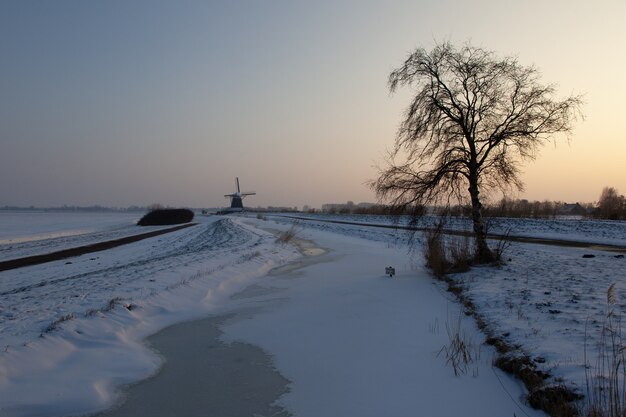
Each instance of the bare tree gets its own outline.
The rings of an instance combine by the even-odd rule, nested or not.
[[[626,207],[626,200],[623,195],[619,195],[617,190],[612,187],[604,187],[598,201],[598,210],[600,218],[611,219],[617,219],[621,218]]]
[[[519,177],[519,165],[522,160],[534,158],[538,147],[553,134],[560,132],[570,133],[573,122],[580,113],[581,96],[573,96],[560,100],[554,98],[556,87],[550,84],[545,85],[540,82],[540,74],[535,68],[520,65],[514,57],[498,58],[493,52],[467,44],[458,48],[446,42],[437,45],[429,53],[421,47],[408,56],[404,64],[389,74],[389,88],[392,93],[402,86],[412,87],[417,91],[403,117],[388,166],[371,185],[381,200],[388,200],[395,207],[402,208],[437,203],[454,198],[461,200],[469,194],[476,245],[476,262],[485,263],[493,260],[493,254],[487,245],[485,225],[481,213],[481,191],[497,188],[504,189],[512,187],[524,189]]]

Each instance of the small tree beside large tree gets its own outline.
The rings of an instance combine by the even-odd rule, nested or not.
[[[538,147],[556,133],[570,133],[573,122],[580,113],[581,96],[570,96],[564,99],[555,99],[556,86],[541,83],[539,72],[532,66],[523,66],[511,57],[499,58],[493,52],[467,44],[458,48],[447,42],[436,45],[430,53],[421,47],[410,55],[403,64],[389,75],[389,87],[392,94],[400,87],[408,86],[415,89],[415,94],[403,117],[388,166],[381,171],[378,179],[371,184],[380,199],[390,202],[393,207],[400,210],[421,205],[438,204],[445,200],[470,201],[476,249],[475,262],[486,263],[493,261],[494,255],[488,245],[485,225],[481,211],[481,193],[494,189],[523,188],[519,167],[521,160],[534,158]]]

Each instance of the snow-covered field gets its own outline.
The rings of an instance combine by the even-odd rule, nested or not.
[[[140,342],[147,336],[172,323],[227,311],[243,304],[232,296],[247,288],[281,289],[284,300],[275,309],[226,328],[224,340],[239,340],[258,345],[274,357],[277,369],[291,381],[291,391],[278,402],[297,415],[381,415],[384,406],[394,403],[392,415],[403,415],[428,402],[430,415],[457,415],[454,410],[477,416],[538,414],[520,404],[523,391],[519,384],[490,367],[494,349],[481,345],[483,337],[470,319],[462,317],[462,330],[481,357],[459,378],[437,353],[448,341],[446,325],[453,326],[461,316],[458,306],[440,283],[432,280],[423,266],[421,251],[408,252],[405,231],[317,222],[299,222],[300,236],[328,249],[321,263],[286,274],[266,274],[274,268],[289,265],[301,257],[294,246],[276,244],[273,230],[287,230],[294,220],[273,215],[266,221],[250,217],[199,217],[196,226],[105,251],[0,273],[0,414],[10,416],[67,415],[90,412],[112,404],[121,385],[147,377],[157,370],[162,359]],[[626,308],[625,260],[605,252],[516,243],[507,250],[508,263],[500,268],[478,268],[456,276],[494,332],[541,360],[546,370],[585,391],[584,344],[591,367],[606,309],[606,289],[615,281],[621,309]],[[146,231],[133,225],[136,217],[110,214],[79,219],[43,218],[34,222],[31,213],[0,218],[0,253],[5,259],[81,245]],[[626,243],[622,222],[527,221],[513,220],[501,224],[516,225],[515,234],[607,243]],[[389,220],[360,215],[349,220],[386,224]],[[392,280],[383,275],[385,265],[395,265],[398,275]],[[260,298],[245,301],[257,304],[268,291],[259,291]],[[582,254],[594,254],[595,258],[582,258]]]
[[[6,211],[0,211],[0,261],[47,253],[60,250],[123,237],[139,233],[148,230],[135,225],[141,216],[139,213],[91,212]]]
[[[524,351],[543,363],[542,368],[578,388],[578,392],[586,395],[585,355],[590,374],[595,374],[595,369],[598,364],[598,349],[609,310],[614,310],[617,318],[626,312],[626,259],[613,253],[584,249],[565,248],[543,245],[513,244],[506,253],[507,263],[500,268],[479,267],[463,274],[454,275],[454,279],[464,287],[495,334],[513,345],[520,345]],[[607,290],[615,283],[616,304],[609,306],[607,302]],[[583,255],[594,255],[594,258],[583,258]]]
[[[621,245],[626,246],[626,222],[619,221],[588,219],[581,219],[573,217],[562,217],[553,219],[488,218],[488,232],[505,235],[543,238],[613,245]],[[406,226],[409,222],[409,218],[405,217],[374,215],[315,215],[305,214],[297,216],[312,219],[324,219],[386,225],[400,224]],[[450,230],[467,231],[473,230],[471,222],[468,218],[450,217],[446,221],[445,228]],[[417,227],[432,227],[440,218],[426,215],[418,222]]]
[[[135,224],[143,214],[135,212],[73,212],[28,210],[17,211],[1,210],[0,215],[0,245],[26,241],[43,240],[56,237],[77,235],[127,227]]]

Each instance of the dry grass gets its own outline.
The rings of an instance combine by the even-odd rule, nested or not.
[[[437,356],[444,354],[446,358],[446,364],[451,365],[456,376],[467,373],[469,365],[480,358],[480,353],[465,332],[461,328],[462,314],[459,314],[458,320],[452,324],[446,320],[446,329],[449,339],[449,343],[441,348]]]
[[[505,255],[506,251],[510,248],[511,244],[510,233],[510,229],[505,232],[505,233],[498,241],[497,245],[493,250],[494,257],[495,261],[495,264],[500,265],[504,264]]]
[[[286,244],[290,242],[297,237],[300,231],[300,229],[299,224],[296,222],[292,224],[292,226],[286,231],[284,231],[279,234],[276,240],[276,242],[282,244]]]
[[[71,320],[75,318],[73,314],[68,314],[63,316],[62,316],[54,321],[50,324],[44,329],[42,334],[44,334],[49,333],[58,329],[62,323]]]
[[[442,277],[446,273],[448,266],[448,262],[446,258],[446,251],[443,243],[441,229],[437,228],[427,233],[427,244],[425,250],[426,266],[430,268],[435,276]]]
[[[471,238],[467,236],[453,237],[451,236],[445,237],[443,231],[444,221],[440,220],[435,228],[431,230],[427,233],[425,252],[426,266],[430,268],[435,276],[440,278],[449,273],[459,273],[468,271],[473,263],[474,256],[471,243]]]
[[[457,273],[468,272],[471,266],[474,255],[471,246],[471,239],[466,236],[460,237],[450,238],[447,245],[448,257],[451,263],[450,272]]]
[[[588,417],[626,417],[626,345],[622,333],[621,316],[614,282],[607,290],[607,306],[605,319],[601,331],[598,355],[594,372],[590,371],[590,367],[587,361],[587,351],[585,342],[585,367],[587,387],[584,415]]]

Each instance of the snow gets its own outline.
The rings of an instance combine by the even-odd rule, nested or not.
[[[585,364],[593,370],[597,362],[599,344],[608,309],[607,300],[607,290],[614,282],[618,301],[618,311],[624,311],[626,304],[625,259],[616,257],[613,253],[599,251],[526,244],[514,244],[504,255],[511,260],[499,269],[485,267],[475,268],[469,272],[452,276],[456,281],[467,288],[467,293],[494,332],[512,345],[519,345],[533,357],[545,360],[543,368],[566,381],[580,393],[586,394]],[[594,258],[583,258],[584,254],[594,255]],[[585,348],[587,359],[585,363]]]
[[[43,211],[22,211],[0,210],[0,244],[50,238],[61,236],[69,236],[116,228],[136,223],[142,215],[137,213],[111,212],[65,212]]]
[[[148,231],[161,229],[165,227],[142,227],[135,225],[141,216],[139,213],[61,212],[29,211],[4,211],[0,212],[0,261],[48,253],[68,248],[81,246],[124,237]]]
[[[298,251],[288,246],[276,246],[274,235],[227,219],[214,217],[201,219],[201,224],[186,229],[110,250],[73,258],[70,265],[65,260],[2,272],[1,288],[0,327],[3,348],[0,354],[0,408],[3,416],[67,415],[95,411],[112,404],[117,398],[116,387],[149,376],[158,369],[161,358],[141,343],[144,338],[170,324],[206,315],[217,310],[228,302],[230,295],[241,290],[273,268],[299,257]],[[46,332],[51,323],[68,316],[73,318],[59,323],[54,330]]]
[[[268,285],[285,288],[281,294],[287,301],[280,307],[226,327],[224,336],[227,341],[240,341],[257,345],[274,355],[277,368],[291,382],[290,391],[277,402],[296,416],[319,416],[444,415],[491,416],[512,415],[516,412],[536,416],[543,415],[519,404],[521,390],[518,383],[491,367],[494,351],[490,348],[480,346],[481,337],[472,320],[463,316],[455,302],[447,298],[440,284],[432,280],[422,268],[415,268],[407,261],[405,250],[396,246],[386,247],[377,242],[339,236],[335,233],[305,229],[303,236],[330,250],[314,263],[298,269],[275,273]],[[480,356],[465,375],[456,377],[452,369],[438,353],[449,341],[445,328],[447,322],[452,327],[460,319],[468,340],[476,351],[480,350]],[[397,266],[395,278],[384,276],[384,267],[388,264]],[[507,393],[514,393],[514,402]]]
[[[542,238],[626,246],[626,222],[618,221],[577,218],[571,217],[558,217],[554,219],[495,218],[488,219],[487,224],[489,233],[516,236]],[[383,225],[406,225],[410,222],[408,217],[404,217],[376,215],[297,215],[301,217],[311,219],[347,221]],[[445,226],[447,230],[471,231],[473,226],[468,218],[448,217]],[[418,222],[417,227],[432,227],[440,218],[432,216],[425,216]]]
[[[171,324],[243,308],[266,306],[245,319],[224,326],[225,341],[241,341],[259,346],[273,357],[277,370],[291,382],[289,391],[278,402],[295,415],[403,415],[410,414],[487,416],[541,414],[523,405],[521,384],[491,367],[494,354],[471,319],[463,315],[458,304],[424,268],[418,238],[416,251],[408,253],[405,232],[399,230],[316,222],[299,222],[299,237],[326,250],[322,255],[304,257],[291,245],[278,245],[272,231],[289,229],[294,219],[273,216],[267,221],[243,216],[198,216],[196,226],[104,251],[51,263],[0,272],[0,406],[2,416],[72,415],[100,410],[118,401],[121,386],[155,374],[164,359],[141,343],[146,337]],[[619,299],[626,300],[623,277],[624,261],[607,252],[515,243],[505,253],[511,260],[500,268],[480,268],[452,277],[464,286],[491,330],[534,356],[546,359],[542,366],[555,376],[584,390],[584,346],[591,361],[606,308],[606,288],[616,281]],[[0,223],[16,223],[0,238],[22,238],[19,253],[32,253],[141,231],[125,216],[66,222],[52,213],[49,221],[32,222],[32,213],[1,219]],[[612,243],[625,241],[621,222],[528,221],[510,220],[526,235],[547,236]],[[469,365],[465,374],[456,377],[441,348],[450,343],[446,327],[455,327],[460,319],[460,330],[478,358]],[[355,221],[388,224],[388,219],[357,215]],[[383,273],[386,266],[395,266],[397,275],[392,279]],[[0,250],[12,244],[0,242]],[[590,252],[595,258],[581,258]]]

